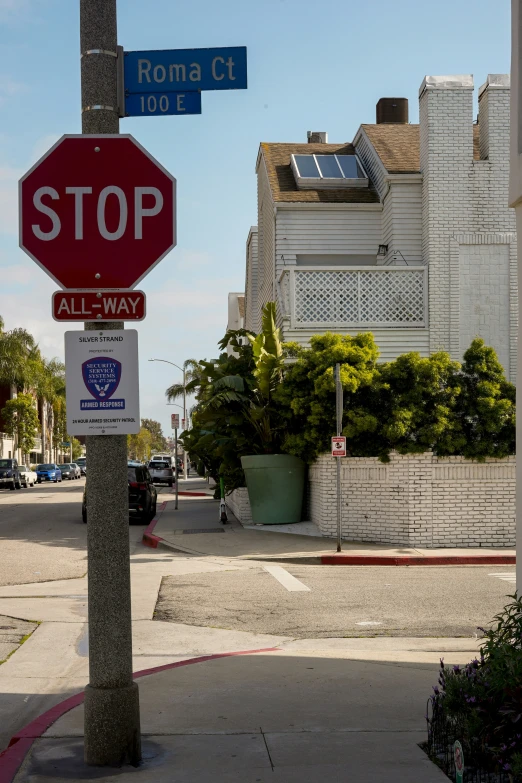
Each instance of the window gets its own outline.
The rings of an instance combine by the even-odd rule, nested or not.
[[[316,155],[292,155],[291,164],[298,187],[318,189],[357,187],[368,187],[369,183],[368,177],[356,155],[336,155],[318,154]]]

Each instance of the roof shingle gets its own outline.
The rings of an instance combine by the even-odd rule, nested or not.
[[[365,124],[361,126],[370,140],[384,166],[390,174],[407,173],[420,173],[420,126],[412,124],[401,124],[383,123],[381,124]],[[480,160],[479,137],[479,124],[473,124],[473,160]]]
[[[372,203],[380,201],[373,187],[317,190],[312,189],[298,190],[290,164],[292,154],[331,154],[352,155],[356,153],[352,144],[267,143],[261,143],[261,150],[265,161],[273,199],[277,202],[340,203]]]

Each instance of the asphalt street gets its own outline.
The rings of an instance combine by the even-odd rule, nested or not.
[[[245,571],[225,571],[217,573],[167,577],[163,579],[155,615],[157,620],[303,638],[387,636],[430,637],[474,637],[478,626],[486,626],[508,601],[507,595],[514,592],[516,586],[505,578],[489,575],[495,573],[514,574],[514,567],[471,566],[463,567],[345,567],[285,565],[275,576],[263,566]]]
[[[87,572],[86,551],[86,528],[81,519],[81,504],[85,481],[83,477],[81,480],[69,481],[58,484],[45,484],[16,491],[0,489],[0,586],[82,577]],[[141,541],[143,525],[129,525],[131,552]]]

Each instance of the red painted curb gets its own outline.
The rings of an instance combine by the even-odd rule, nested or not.
[[[516,555],[490,555],[478,556],[472,555],[424,556],[374,556],[334,554],[332,555],[324,555],[320,557],[321,564],[330,565],[375,566],[429,566],[452,565],[516,565]]]
[[[213,497],[209,494],[204,492],[182,491],[178,491],[178,496],[182,496],[203,497]],[[174,494],[175,496],[175,489],[172,489],[170,494]]]
[[[143,533],[142,540],[142,544],[151,548],[157,548],[158,544],[162,539],[153,534],[153,530],[159,521],[161,515],[165,509],[168,501],[163,501],[158,510],[155,517],[151,521]]]
[[[63,701],[36,718],[16,733],[11,739],[9,745],[0,755],[0,783],[11,783],[23,762],[35,739],[39,739],[55,721],[69,711],[84,702],[84,693],[83,691]],[[277,647],[215,654],[193,658],[143,670],[133,673],[134,679],[189,665],[200,663],[223,658],[256,654],[277,651]]]

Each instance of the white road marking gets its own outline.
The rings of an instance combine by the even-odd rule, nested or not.
[[[310,591],[310,588],[297,579],[282,567],[273,565],[263,566],[263,568],[285,587],[289,591]]]
[[[515,584],[516,582],[516,573],[514,570],[513,572],[493,573],[487,575],[491,577],[495,577],[508,582]]]
[[[361,626],[377,626],[382,624],[381,622],[373,621],[360,621],[362,622],[357,622],[356,625]]]

